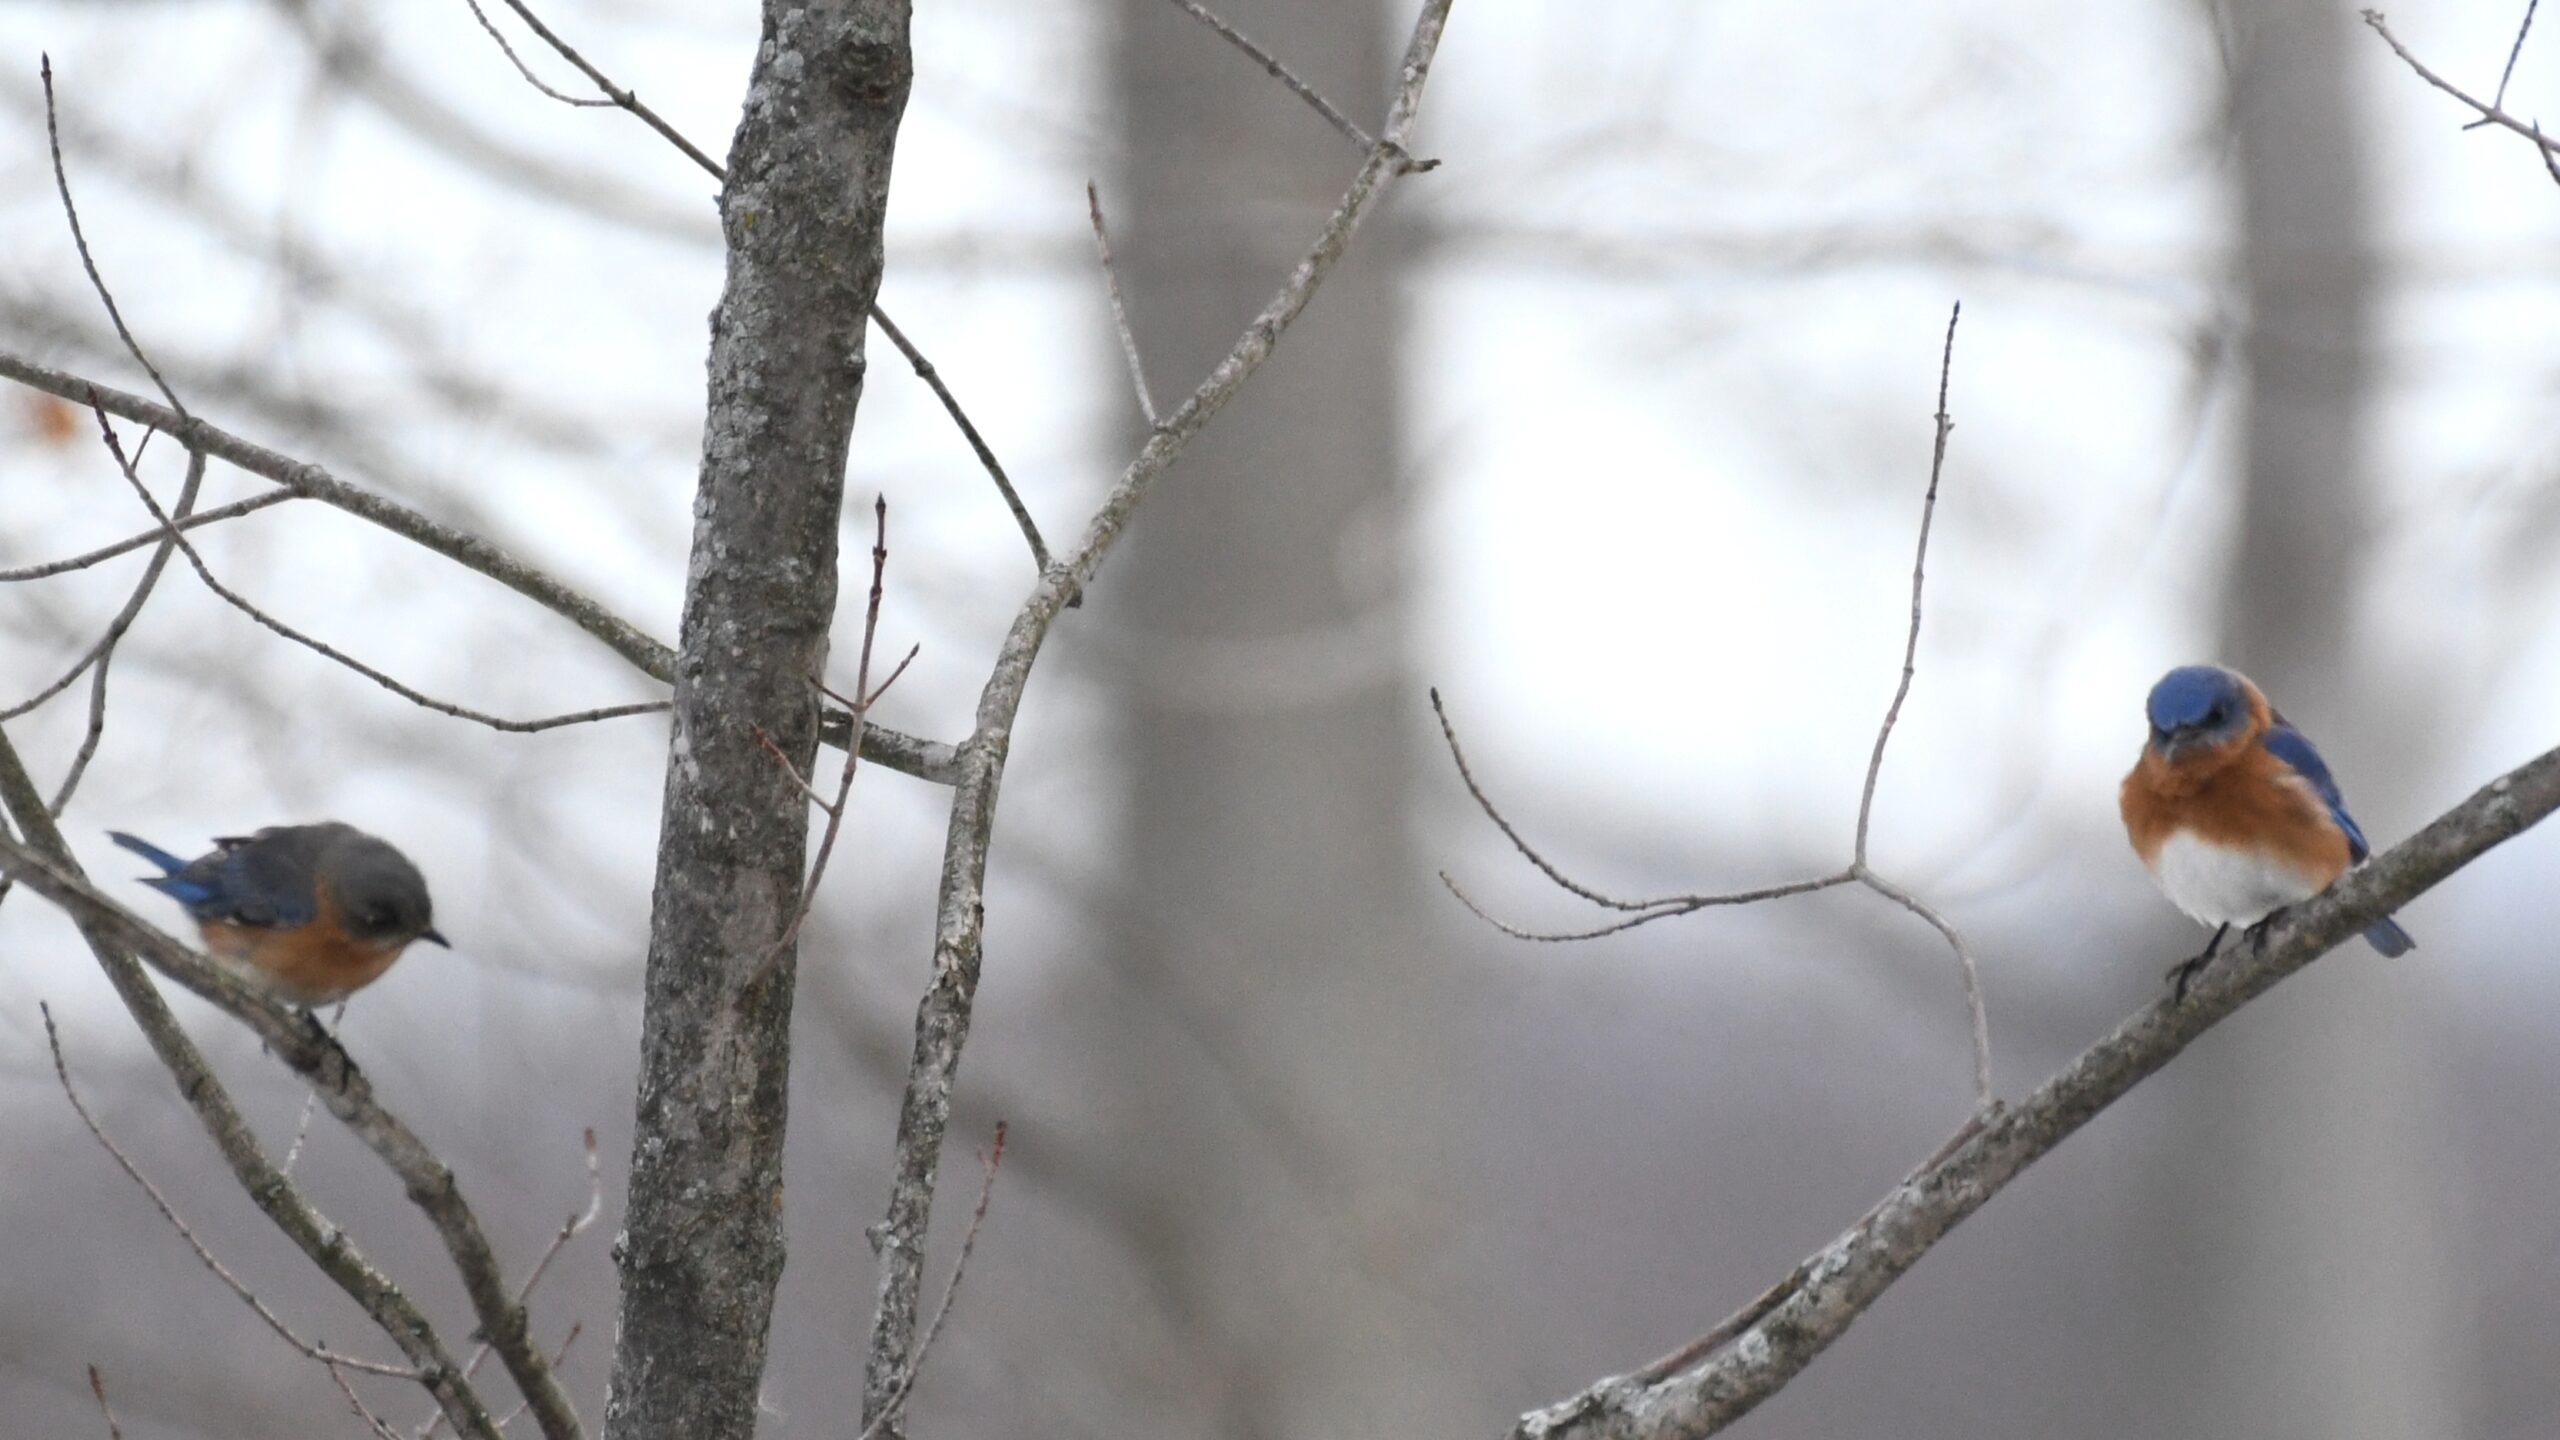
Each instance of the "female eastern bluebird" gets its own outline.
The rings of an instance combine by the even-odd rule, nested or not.
[[[2307,738],[2288,724],[2250,680],[2226,668],[2198,665],[2171,670],[2152,688],[2147,703],[2149,734],[2143,753],[2120,787],[2120,809],[2133,847],[2171,902],[2197,921],[2218,926],[2204,952],[2172,970],[2179,998],[2196,971],[2211,960],[2232,923],[2243,923],[2257,936],[2276,912],[2324,890],[2370,851],[2324,761]],[[2415,942],[2396,922],[2386,917],[2364,932],[2369,942],[2387,957],[2405,954]]]
[[[177,899],[197,923],[208,951],[235,971],[299,1006],[313,1007],[343,998],[379,977],[411,942],[422,939],[444,947],[450,943],[431,926],[431,902],[422,875],[401,851],[342,822],[264,828],[247,837],[217,837],[215,851],[188,862],[126,833],[109,832],[115,842],[160,866],[165,873],[142,882]]]

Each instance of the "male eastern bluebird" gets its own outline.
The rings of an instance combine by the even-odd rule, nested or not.
[[[214,851],[188,862],[127,833],[109,832],[113,841],[160,866],[165,873],[142,882],[176,898],[197,923],[208,952],[237,972],[298,1006],[313,1007],[343,998],[379,977],[411,942],[422,939],[441,946],[450,944],[432,927],[430,898],[419,870],[393,846],[343,823],[269,827],[247,837],[217,837]]]
[[[2132,845],[2169,899],[2190,917],[2218,927],[2204,952],[2172,970],[2180,999],[2195,972],[2211,960],[2232,923],[2242,923],[2256,936],[2277,911],[2319,893],[2370,852],[2365,837],[2349,814],[2329,769],[2310,741],[2276,712],[2254,682],[2224,667],[2197,665],[2172,669],[2152,688],[2147,703],[2149,734],[2143,753],[2120,787],[2120,808]],[[2395,921],[2386,917],[2364,932],[2368,941],[2387,957],[2405,954],[2415,942]]]

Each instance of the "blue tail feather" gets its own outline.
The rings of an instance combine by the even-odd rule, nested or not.
[[[127,833],[109,832],[111,839],[162,868],[166,874],[141,878],[141,883],[171,896],[194,913],[216,900],[220,890],[218,880],[202,873],[187,875],[190,863]]]
[[[110,831],[108,836],[117,844],[140,855],[161,867],[164,873],[173,875],[184,868],[187,862],[129,833]]]
[[[2385,918],[2366,930],[2365,937],[2374,948],[2386,957],[2398,957],[2415,948],[2414,939],[2393,919]]]

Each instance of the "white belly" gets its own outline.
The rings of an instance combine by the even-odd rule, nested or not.
[[[2183,830],[2164,841],[2151,866],[2155,879],[2172,903],[2191,917],[2209,925],[2254,923],[2279,908],[2313,896],[2321,890],[2290,866],[2252,852],[2208,843]]]

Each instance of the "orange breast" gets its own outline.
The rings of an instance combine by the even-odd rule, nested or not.
[[[237,925],[217,920],[203,922],[199,928],[209,951],[293,1004],[309,1007],[336,1001],[380,977],[406,946],[366,943],[349,936],[337,921],[335,908],[324,891],[320,917],[306,925],[286,928]]]
[[[2120,809],[2132,844],[2147,865],[2155,864],[2160,848],[2172,834],[2187,832],[2212,845],[2252,850],[2284,862],[2316,887],[2325,887],[2347,868],[2351,854],[2343,831],[2329,818],[2326,805],[2292,768],[2256,744],[2254,739],[2186,757],[2174,765],[2147,748],[2120,790]]]

